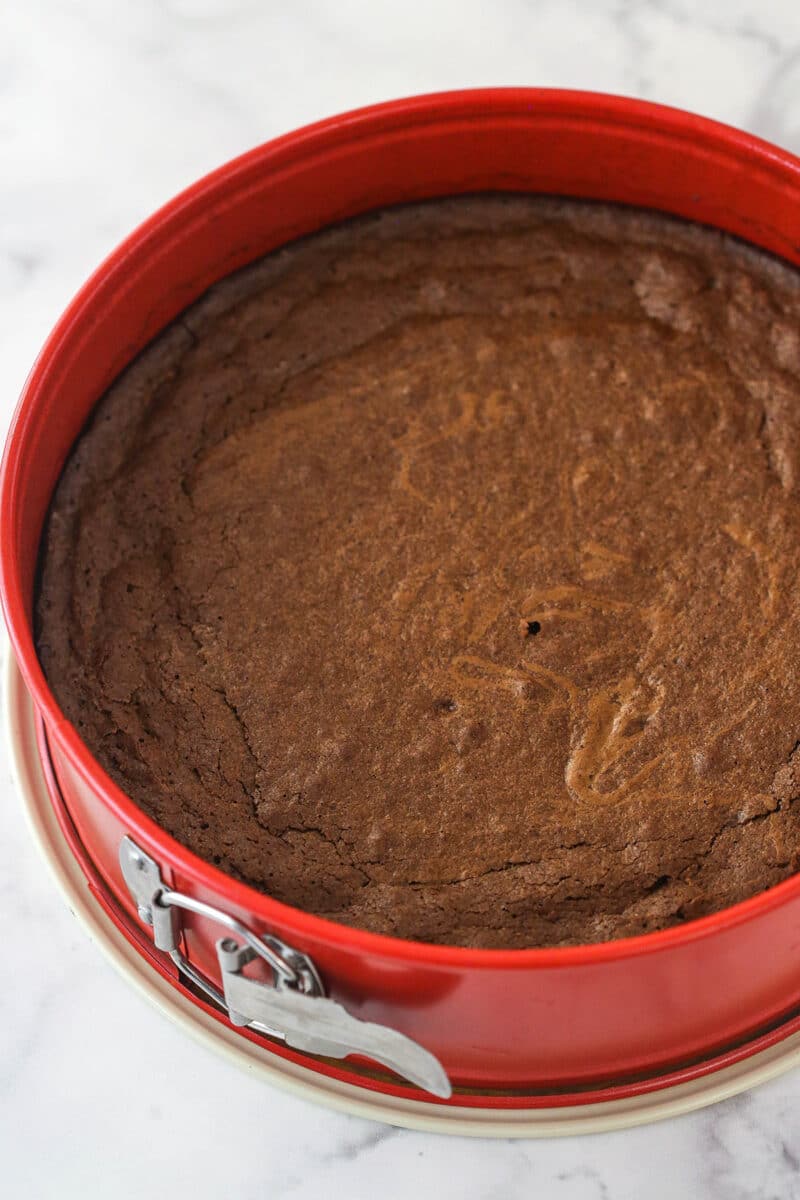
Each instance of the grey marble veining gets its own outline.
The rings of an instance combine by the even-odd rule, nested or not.
[[[353,0],[272,3],[253,0],[141,0],[136,6],[100,0],[31,0],[3,7],[0,54],[0,418],[5,425],[29,366],[60,310],[96,264],[139,220],[194,178],[259,141],[326,114],[397,95],[471,85],[524,84],[583,87],[637,95],[693,109],[754,131],[800,153],[800,4],[795,0],[719,0],[700,4],[686,0],[409,0],[401,5]],[[0,901],[4,913],[0,978],[0,1185],[7,1196],[41,1198],[219,1196],[253,1200],[319,1196],[528,1200],[531,1195],[568,1200],[669,1200],[676,1196],[729,1200],[789,1200],[800,1195],[800,1074],[794,1073],[747,1095],[685,1118],[613,1135],[547,1142],[458,1141],[396,1130],[328,1112],[269,1089],[198,1048],[119,980],[74,922],[38,861],[4,760],[0,762]]]

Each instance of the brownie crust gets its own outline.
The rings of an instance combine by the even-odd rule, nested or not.
[[[291,245],[217,285],[152,344],[102,398],[65,467],[44,532],[36,633],[44,671],[64,712],[113,779],[154,819],[197,854],[282,901],[356,927],[432,942],[489,948],[564,945],[636,935],[717,910],[783,881],[800,863],[800,283],[793,269],[711,230],[636,210],[543,198],[488,196],[425,203],[369,215]]]

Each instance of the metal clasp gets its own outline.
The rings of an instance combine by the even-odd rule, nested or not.
[[[165,886],[158,863],[125,835],[120,844],[119,857],[123,876],[143,922],[153,927],[155,947],[169,954],[180,970],[225,1011],[232,1024],[246,1026],[282,1039],[294,1049],[340,1059],[356,1053],[370,1058],[435,1095],[448,1099],[453,1090],[441,1064],[428,1050],[395,1029],[356,1018],[339,1003],[327,997],[321,978],[312,959],[272,934],[257,934],[231,914]],[[222,992],[187,960],[180,947],[181,933],[179,910],[189,911],[222,925],[230,933],[216,944],[223,986]],[[244,975],[244,968],[258,957],[273,971],[271,985]]]

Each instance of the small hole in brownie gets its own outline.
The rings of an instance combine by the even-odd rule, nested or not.
[[[450,697],[442,697],[435,701],[434,706],[437,710],[445,712],[453,712],[457,710],[457,705],[454,699]]]
[[[134,585],[130,582],[126,584],[126,591],[128,594],[132,593],[134,589]]]
[[[535,636],[541,631],[541,623],[537,620],[527,621],[526,636]]]
[[[622,737],[632,737],[643,732],[648,722],[648,717],[644,714],[630,719],[622,731]]]
[[[206,831],[209,827],[209,822],[203,820],[200,824],[200,829]]]
[[[671,877],[668,875],[662,875],[656,879],[654,883],[647,888],[648,893],[652,894],[652,893],[660,890],[668,885],[671,881]]]

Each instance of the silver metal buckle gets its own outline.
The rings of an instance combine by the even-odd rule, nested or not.
[[[158,863],[126,836],[121,841],[119,855],[123,878],[136,904],[141,920],[153,928],[155,947],[169,954],[180,970],[225,1011],[233,1025],[246,1026],[284,1040],[287,1045],[301,1051],[342,1059],[354,1054],[368,1057],[436,1096],[448,1099],[452,1093],[450,1082],[438,1059],[416,1042],[396,1030],[356,1018],[339,1003],[326,996],[323,983],[312,959],[271,934],[258,935],[229,913],[165,886]],[[181,931],[179,912],[182,908],[226,927],[229,933],[215,944],[224,988],[222,992],[193,966],[180,949]],[[271,985],[244,975],[245,967],[258,958],[267,963],[273,973]]]

